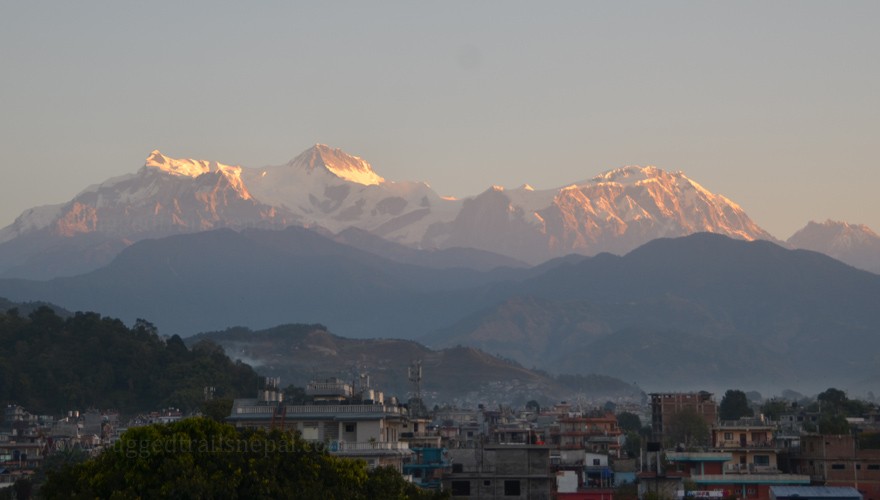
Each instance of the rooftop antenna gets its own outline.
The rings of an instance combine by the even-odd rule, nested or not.
[[[408,379],[413,385],[413,398],[417,403],[417,408],[412,408],[415,404],[410,406],[413,411],[418,414],[415,416],[421,416],[422,410],[424,407],[422,399],[421,385],[422,377],[422,369],[421,360],[414,360],[408,368]]]

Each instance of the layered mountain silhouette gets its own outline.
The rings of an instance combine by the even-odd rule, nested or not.
[[[482,402],[489,405],[512,404],[524,405],[528,400],[537,399],[543,404],[566,400],[574,402],[583,399],[604,401],[620,398],[639,399],[642,393],[639,389],[620,380],[594,375],[576,380],[577,384],[565,383],[572,378],[557,379],[545,373],[527,369],[509,360],[500,359],[476,349],[462,346],[433,350],[413,341],[396,339],[349,339],[332,334],[322,325],[292,324],[256,331],[241,327],[201,334],[187,339],[190,344],[207,339],[223,347],[229,356],[251,364],[264,375],[280,377],[284,382],[304,386],[312,380],[335,377],[345,380],[357,379],[361,374],[368,374],[372,385],[405,400],[416,395],[407,371],[413,361],[418,360],[423,368],[422,397],[429,406],[438,403],[454,403],[468,408]]]
[[[880,276],[861,271],[814,251],[790,250],[766,241],[750,242],[707,233],[652,241],[623,256],[566,257],[533,268],[507,267],[486,271],[457,267],[430,267],[399,262],[334,241],[317,231],[293,227],[282,231],[262,229],[218,230],[138,242],[125,249],[110,265],[81,276],[43,281],[0,279],[0,296],[16,301],[47,300],[71,310],[95,310],[130,321],[143,317],[155,322],[163,334],[185,336],[238,324],[258,329],[291,322],[322,322],[343,336],[420,339],[431,347],[471,346],[553,372],[604,373],[647,386],[644,379],[671,389],[715,383],[799,387],[864,379],[877,363],[880,350]]]

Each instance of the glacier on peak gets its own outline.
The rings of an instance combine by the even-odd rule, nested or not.
[[[158,150],[153,150],[145,162],[145,166],[158,169],[169,174],[194,178],[206,173],[219,171],[229,176],[235,177],[239,177],[242,169],[240,166],[232,166],[213,161],[189,159],[178,159],[169,157],[163,154]]]
[[[439,196],[426,182],[390,181],[378,175],[366,160],[323,144],[316,144],[288,162],[256,168],[226,165],[213,161],[171,158],[154,149],[140,170],[88,188],[64,207],[22,214],[13,226],[0,230],[0,241],[52,224],[71,233],[98,231],[132,239],[148,234],[185,232],[218,227],[241,227],[249,225],[321,227],[335,233],[353,226],[402,244],[431,249],[465,246],[501,253],[532,263],[569,253],[625,252],[654,237],[682,235],[704,230],[750,239],[773,238],[751,222],[741,209],[721,195],[712,194],[680,172],[669,172],[654,166],[627,166],[613,169],[586,180],[560,187],[537,190],[526,183],[510,190],[495,184],[479,194],[459,199]]]
[[[183,177],[195,178],[208,173],[218,172],[223,175],[245,200],[251,198],[241,179],[242,167],[226,165],[215,161],[188,159],[180,159],[172,158],[163,154],[158,150],[153,150],[146,160],[144,166],[148,169],[156,169],[171,175]]]
[[[324,144],[319,143],[299,155],[289,162],[287,166],[302,168],[310,172],[321,168],[344,180],[367,186],[383,184],[386,180],[374,172],[370,164],[359,157],[350,155],[337,148],[332,148]]]
[[[625,185],[629,185],[648,180],[667,177],[671,177],[688,178],[681,172],[670,172],[652,165],[643,166],[635,165],[627,165],[604,172],[592,178],[589,182],[596,183],[615,183]]]

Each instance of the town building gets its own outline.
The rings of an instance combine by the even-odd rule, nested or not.
[[[363,384],[354,385],[334,378],[321,382],[310,382],[306,388],[306,393],[314,402],[307,404],[285,404],[276,379],[267,379],[267,387],[259,392],[256,399],[236,399],[227,421],[238,427],[291,430],[297,430],[305,440],[325,444],[332,455],[365,460],[370,467],[391,466],[402,472],[403,464],[414,455],[406,441],[401,440],[402,429],[407,419],[407,410],[393,399],[386,402],[382,393],[374,390]]]
[[[857,438],[851,434],[843,435],[830,435],[810,434],[802,436],[800,448],[792,450],[782,459],[792,472],[806,475],[811,478],[813,485],[849,487],[855,488],[867,499],[880,500],[880,449],[861,449]]]
[[[777,460],[777,446],[774,436],[777,427],[768,423],[761,417],[756,418],[747,418],[731,421],[721,421],[712,428],[712,448],[716,451],[721,451],[731,454],[731,461],[726,464],[727,472],[742,472],[775,473],[779,472]]]
[[[554,498],[556,474],[550,467],[550,448],[542,445],[487,445],[482,447],[470,449],[465,448],[449,450],[451,471],[443,475],[443,489],[450,492],[452,497],[458,499],[480,499],[493,498],[547,500]]]
[[[863,500],[862,494],[854,488],[844,487],[810,486],[774,486],[770,488],[770,500]]]
[[[655,441],[664,442],[668,436],[667,427],[676,414],[688,410],[700,415],[711,428],[718,421],[718,406],[712,397],[711,393],[704,391],[687,393],[650,393],[651,407],[651,419],[652,431]]]
[[[770,486],[792,485],[796,486],[801,485],[805,486],[810,484],[810,477],[806,475],[784,474],[777,470],[756,470],[752,468],[736,468],[728,467],[733,461],[733,455],[729,452],[712,451],[714,452],[666,452],[666,459],[675,474],[691,482],[701,494],[695,496],[735,497],[745,499],[770,500]],[[680,489],[684,491],[684,483]]]

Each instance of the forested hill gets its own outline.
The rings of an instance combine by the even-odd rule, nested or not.
[[[220,347],[208,341],[199,343],[188,349],[179,337],[161,338],[151,323],[140,320],[130,329],[121,321],[89,312],[79,312],[65,319],[44,305],[24,317],[14,309],[0,313],[0,403],[19,404],[32,413],[53,414],[90,408],[115,409],[125,414],[167,407],[189,410],[199,407],[204,398],[204,386],[213,386],[217,397],[250,396],[259,386],[259,377],[249,365],[229,360]]]

